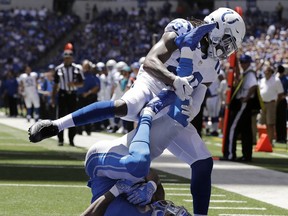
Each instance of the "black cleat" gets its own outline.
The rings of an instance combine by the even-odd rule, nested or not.
[[[28,130],[29,138],[30,142],[37,143],[35,142],[39,142],[44,139],[49,138],[58,134],[59,132],[58,126],[54,124],[53,123],[51,120],[40,120],[31,126]]]

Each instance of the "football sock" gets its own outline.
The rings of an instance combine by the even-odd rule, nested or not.
[[[139,178],[144,177],[148,174],[150,167],[151,160],[150,157],[150,132],[152,121],[152,115],[145,113],[140,118],[136,132],[134,137],[133,138],[129,147],[129,155],[123,157],[120,162],[124,164],[128,172],[132,175]]]
[[[100,102],[96,102],[77,110],[71,114],[69,114],[63,117],[53,121],[58,127],[60,132],[61,131],[66,128],[70,128],[71,127],[84,125],[86,124],[98,122],[104,120],[111,118],[115,116],[114,111],[115,110],[114,103],[113,101],[102,101]]]
[[[191,183],[190,185],[191,193],[193,197],[193,203],[194,215],[207,215],[208,211],[211,193],[211,176],[213,165],[213,161],[211,157],[206,159],[197,161],[191,165],[192,171]]]

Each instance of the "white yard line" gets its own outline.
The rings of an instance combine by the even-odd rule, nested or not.
[[[209,209],[224,210],[255,210],[264,211],[268,209],[264,208],[250,207],[209,207]]]
[[[218,216],[288,216],[286,215],[264,215],[260,214],[262,215],[256,214],[252,214],[254,215],[248,214],[218,214]]]
[[[12,184],[0,183],[0,187],[48,187],[65,188],[88,188],[87,186],[79,185],[60,185],[54,184],[56,185],[52,184]]]
[[[210,203],[247,203],[247,201],[233,200],[210,200]],[[190,200],[184,199],[183,201],[188,202],[192,202],[194,201],[190,199]]]

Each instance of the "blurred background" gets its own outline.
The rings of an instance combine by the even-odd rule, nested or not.
[[[280,29],[286,29],[286,23],[282,19],[288,18],[288,1],[250,0],[239,0],[235,1],[225,0],[122,0],[36,0],[0,0],[0,7],[0,61],[1,75],[5,74],[5,69],[11,65],[16,72],[20,72],[24,64],[29,63],[34,71],[41,72],[46,71],[50,63],[56,65],[62,61],[61,56],[65,43],[72,42],[75,50],[74,62],[80,62],[87,58],[93,62],[106,61],[113,57],[116,61],[124,60],[126,62],[131,63],[146,55],[153,42],[153,35],[161,35],[166,24],[175,17],[186,18],[192,16],[202,19],[213,10],[222,6],[233,8],[241,6],[244,13],[244,19],[247,25],[247,39],[251,36],[260,37],[261,33],[266,33],[269,25],[274,24]],[[279,16],[278,3],[282,3],[282,9]]]

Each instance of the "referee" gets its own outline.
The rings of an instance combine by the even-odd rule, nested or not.
[[[52,99],[52,105],[55,106],[56,95],[58,100],[57,107],[57,119],[77,110],[77,97],[76,93],[78,87],[83,87],[83,79],[82,66],[74,63],[73,60],[73,47],[71,43],[65,45],[63,56],[63,62],[55,68],[55,72],[54,79],[55,84],[53,88]],[[72,146],[74,146],[74,138],[76,134],[76,129],[77,128],[73,127],[68,129],[69,143]],[[64,139],[64,134],[62,130],[58,135],[58,145],[63,147]]]

